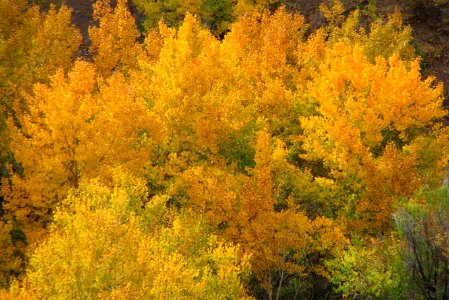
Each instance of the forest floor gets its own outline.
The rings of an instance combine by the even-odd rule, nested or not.
[[[386,0],[377,0],[378,15],[383,16],[387,16],[388,14],[399,10],[404,17],[405,23],[411,25],[413,29],[413,35],[417,51],[422,58],[423,73],[426,77],[432,75],[444,84],[445,104],[449,108],[449,4],[442,6],[425,6],[423,0],[422,5],[408,6],[403,3],[410,3],[410,1]],[[73,9],[72,23],[79,27],[84,39],[84,43],[80,50],[80,55],[88,55],[88,47],[90,43],[88,36],[88,27],[92,22],[92,4],[96,0],[67,0],[67,4]],[[326,1],[320,0],[287,0],[286,4],[289,9],[299,11],[305,18],[312,29],[322,26],[325,22],[324,18],[320,11],[319,6]],[[356,8],[368,2],[367,0],[343,0],[347,13]],[[130,10],[138,20],[141,16],[134,7],[130,4]]]

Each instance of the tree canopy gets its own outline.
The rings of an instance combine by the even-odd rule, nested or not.
[[[78,31],[70,22],[70,10],[63,5],[42,10],[29,3],[0,0],[0,94],[2,98],[0,125],[2,175],[0,213],[0,281],[0,297],[35,299],[157,298],[162,299],[270,299],[319,298],[332,293],[347,297],[400,298],[447,297],[449,267],[445,214],[448,190],[440,189],[447,164],[449,131],[440,121],[447,113],[443,106],[442,85],[421,74],[420,59],[414,51],[410,28],[396,15],[364,24],[364,11],[356,10],[347,15],[339,2],[321,8],[328,24],[311,31],[301,15],[290,12],[278,1],[134,1],[145,15],[145,26],[139,30],[125,0],[94,2],[94,20],[89,29],[91,58],[75,57],[81,41]],[[431,263],[423,257],[435,258]]]

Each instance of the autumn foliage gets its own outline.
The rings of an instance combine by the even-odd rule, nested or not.
[[[396,14],[388,20],[373,20],[369,31],[360,22],[362,11],[357,10],[345,18],[340,3],[321,8],[329,23],[311,33],[302,16],[290,13],[276,1],[134,1],[146,16],[142,31],[138,30],[125,0],[94,2],[94,22],[89,29],[91,58],[74,57],[80,43],[79,33],[70,23],[70,9],[52,6],[46,12],[28,3],[0,0],[0,79],[2,100],[0,126],[2,175],[0,211],[0,275],[0,297],[33,299],[90,298],[127,299],[228,299],[249,298],[289,299],[339,293],[345,296],[363,295],[380,297],[399,280],[400,258],[394,250],[402,245],[393,222],[401,206],[416,202],[416,194],[421,188],[432,189],[441,185],[447,160],[449,131],[440,122],[447,112],[443,108],[442,86],[432,78],[424,78],[420,72],[420,61],[412,49],[410,30]],[[356,281],[347,274],[362,273],[366,281]],[[218,8],[226,8],[227,15],[217,15]],[[368,272],[369,261],[377,261]],[[381,243],[386,251],[375,250]]]

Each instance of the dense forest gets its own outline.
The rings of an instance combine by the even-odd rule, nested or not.
[[[90,12],[84,28],[75,22],[77,12],[66,1],[36,0],[0,0],[0,299],[449,299],[449,193],[448,186],[449,131],[443,84],[431,76],[429,51],[414,39],[414,32],[401,8],[414,15],[424,8],[435,12],[449,5],[445,0],[395,0],[395,10],[381,11],[374,1],[318,1],[320,20],[305,18],[294,1],[270,0],[90,0]]]

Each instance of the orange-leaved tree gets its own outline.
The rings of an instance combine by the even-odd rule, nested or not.
[[[72,64],[75,54],[81,43],[81,37],[77,29],[70,24],[71,11],[64,6],[59,9],[52,7],[47,13],[41,12],[37,6],[28,7],[24,1],[13,1],[5,0],[0,2],[0,58],[1,62],[0,69],[0,96],[2,100],[0,104],[0,166],[7,161],[11,161],[11,155],[9,151],[9,134],[6,124],[7,117],[11,116],[15,118],[27,109],[27,104],[22,94],[31,92],[33,84],[40,82],[48,82],[49,77],[60,68],[67,70]],[[3,171],[1,176],[5,175]]]
[[[23,169],[23,173],[13,173],[10,179],[3,182],[2,195],[5,199],[4,208],[9,218],[14,220],[22,229],[29,244],[33,244],[42,238],[52,218],[52,211],[59,202],[66,197],[70,188],[77,187],[81,177],[108,176],[108,168],[118,166],[137,174],[142,174],[146,162],[149,158],[152,143],[161,139],[163,134],[162,126],[157,117],[149,112],[143,100],[135,95],[133,88],[119,72],[105,80],[97,76],[94,66],[86,62],[78,61],[66,77],[62,70],[52,77],[50,85],[35,85],[34,95],[28,97],[29,113],[21,117],[22,128],[12,127],[12,147],[18,161]]]
[[[149,105],[155,113],[162,117],[167,126],[168,133],[171,137],[165,145],[160,145],[163,150],[178,154],[183,153],[188,153],[190,162],[194,161],[200,157],[213,159],[219,152],[220,141],[225,140],[228,133],[241,127],[242,117],[239,93],[232,84],[232,78],[228,70],[224,68],[220,58],[220,42],[206,30],[202,29],[198,21],[193,16],[188,15],[185,21],[178,31],[167,28],[164,24],[160,23],[160,31],[163,38],[163,44],[156,62],[146,61],[144,69],[148,84],[141,91],[145,96]]]
[[[89,50],[94,54],[94,60],[97,68],[103,76],[107,76],[116,71],[120,71],[125,74],[138,67],[138,59],[142,54],[142,46],[138,41],[140,35],[136,27],[134,18],[128,10],[126,0],[121,0],[117,1],[116,6],[112,7],[112,1],[108,0],[99,0],[94,3],[94,18],[98,23],[98,27],[92,26],[89,29],[89,33],[92,43]]]
[[[303,141],[306,152],[303,157],[309,160],[322,160],[330,175],[344,192],[346,199],[341,199],[342,213],[364,221],[362,227],[369,230],[381,230],[386,228],[390,222],[394,201],[401,197],[409,197],[422,185],[439,185],[448,150],[445,144],[449,134],[437,121],[447,113],[442,107],[442,92],[441,85],[433,85],[433,78],[421,79],[418,59],[410,62],[400,60],[399,55],[392,55],[388,60],[379,56],[373,64],[363,52],[362,47],[349,45],[340,41],[328,49],[308,91],[318,105],[317,115],[301,119],[301,124],[304,129]]]
[[[45,13],[36,6],[31,6],[29,1],[17,0],[19,1],[1,0],[0,5],[0,134],[0,180],[9,177],[7,165],[12,164],[16,171],[20,172],[20,167],[14,159],[14,152],[11,148],[11,134],[7,124],[7,119],[11,118],[16,126],[20,126],[20,117],[27,111],[28,107],[24,94],[32,92],[32,88],[35,83],[49,83],[49,77],[61,68],[67,71],[71,66],[77,51],[81,43],[81,37],[78,31],[71,23],[71,12],[65,5],[59,8],[51,7]],[[23,269],[23,258],[17,249],[23,247],[24,237],[21,231],[9,216],[3,211],[3,198],[0,202],[0,248],[4,250],[0,252],[0,287],[7,286],[10,278],[18,275]]]

